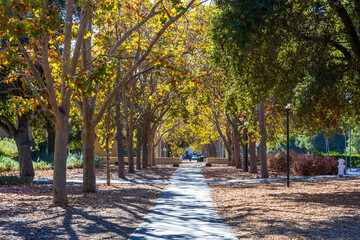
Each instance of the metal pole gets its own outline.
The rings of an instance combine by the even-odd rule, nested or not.
[[[287,110],[287,187],[290,187],[290,176],[289,178],[290,172],[290,165],[289,167],[290,163],[289,148],[289,110]]]

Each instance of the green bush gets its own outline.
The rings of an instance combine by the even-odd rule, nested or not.
[[[12,159],[8,157],[2,156],[0,156],[0,172],[7,171],[18,171],[19,169],[19,165],[18,161]],[[43,161],[39,160],[37,161],[33,161],[33,164],[34,170],[43,170],[50,169],[54,166],[50,163],[49,163]]]
[[[11,138],[2,138],[4,139],[0,139],[0,155],[9,156],[7,157],[14,158],[18,156],[18,150],[15,141]]]
[[[67,167],[68,169],[77,168],[82,168],[83,166],[83,155],[80,151],[80,153],[73,153],[69,152],[68,154],[67,161]],[[101,166],[101,162],[97,156],[95,156],[95,167],[99,167]]]
[[[54,159],[54,153],[48,153],[45,151],[41,152],[33,152],[32,155],[32,161],[35,162],[45,162],[50,164],[53,165]]]
[[[28,183],[31,181],[29,179],[16,176],[0,176],[0,185],[14,185]]]
[[[19,164],[18,162],[14,160],[9,157],[5,156],[0,156],[0,172],[7,171],[12,171],[19,170]]]
[[[99,159],[97,155],[95,155],[95,167],[97,168],[102,166],[101,160]]]
[[[77,168],[81,168],[83,165],[83,154],[81,153],[73,153],[69,152],[67,158],[67,167],[68,169]]]
[[[52,169],[53,167],[53,154],[48,154],[44,153],[36,155],[36,158],[33,158],[33,164],[34,170],[45,170]],[[7,171],[18,171],[19,169],[19,165],[18,161],[6,156],[0,156],[0,172]],[[83,164],[83,155],[80,151],[80,153],[73,153],[69,152],[67,158],[67,167],[68,169],[77,168],[82,168]],[[102,165],[101,162],[97,156],[95,156],[95,167],[99,167]]]
[[[53,168],[53,164],[43,161],[39,160],[41,161],[36,161],[34,162],[33,160],[33,166],[34,170],[46,170],[51,169]]]
[[[358,166],[359,168],[360,164],[360,155],[352,155],[351,158],[351,165],[354,166]],[[342,154],[334,152],[330,152],[330,157],[332,157],[336,159],[337,161],[339,158],[343,158],[345,161],[345,154]],[[319,153],[315,155],[322,156],[326,156],[326,154],[324,153]],[[347,155],[347,166],[349,163],[349,158],[350,158],[348,154]]]

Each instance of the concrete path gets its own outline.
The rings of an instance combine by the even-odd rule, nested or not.
[[[154,207],[135,232],[130,239],[134,240],[143,239],[149,240],[166,239],[200,239],[204,240],[208,239],[235,240],[236,238],[230,227],[224,224],[222,219],[211,209],[213,203],[210,197],[210,190],[201,172],[201,168],[179,168],[174,174],[169,184],[165,189],[163,193],[156,203]]]

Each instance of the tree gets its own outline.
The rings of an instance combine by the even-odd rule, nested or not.
[[[8,37],[7,51],[8,57],[14,56],[21,66],[17,71],[18,75],[23,75],[24,79],[36,98],[45,115],[54,122],[56,132],[55,141],[53,200],[55,204],[67,204],[66,177],[66,159],[68,135],[70,130],[69,119],[69,114],[71,106],[71,101],[74,91],[78,91],[80,98],[75,98],[83,116],[84,176],[83,187],[84,191],[95,191],[94,148],[94,129],[101,119],[106,110],[121,89],[132,79],[132,75],[149,54],[155,44],[167,28],[187,12],[195,1],[190,1],[185,7],[176,2],[172,7],[179,10],[177,14],[171,15],[166,9],[164,4],[162,11],[158,11],[163,1],[159,1],[151,5],[145,6],[143,12],[137,12],[137,16],[142,19],[126,31],[119,40],[109,46],[107,41],[100,41],[100,49],[105,51],[105,58],[99,58],[93,59],[91,53],[91,35],[93,31],[93,23],[97,20],[104,20],[103,16],[108,16],[105,12],[117,13],[120,5],[112,3],[101,2],[96,5],[89,1],[81,2],[76,9],[73,0],[68,0],[65,9],[55,2],[51,5],[43,4],[39,2],[33,3],[22,3],[19,7],[17,2],[7,2],[1,6],[0,22],[4,25],[0,33],[1,38]],[[107,78],[110,73],[108,68],[115,66],[111,63],[124,42],[130,38],[133,33],[154,17],[162,13],[168,15],[168,19],[162,24],[141,56],[123,75],[119,82],[115,86],[100,108],[97,114],[95,114],[96,82]],[[80,18],[74,19],[74,11],[80,9]],[[27,36],[28,42],[21,42],[21,36]],[[14,55],[18,50],[22,53],[19,57]],[[39,72],[37,65],[41,65],[43,72]],[[133,8],[129,4],[128,10],[132,12]],[[82,65],[78,65],[81,58]],[[111,12],[111,8],[117,10]]]
[[[20,170],[20,176],[33,179],[34,173],[30,146],[29,131],[29,118],[31,115],[31,109],[34,109],[33,99],[28,94],[28,92],[20,80],[8,80],[11,79],[10,72],[7,67],[0,67],[0,74],[0,128],[2,129],[10,136],[14,139],[18,150],[18,158]],[[19,102],[14,99],[18,99],[28,106],[27,110],[19,106]]]

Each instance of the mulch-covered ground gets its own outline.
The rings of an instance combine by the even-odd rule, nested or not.
[[[207,180],[231,180],[254,179],[261,178],[260,170],[259,168],[259,173],[254,173],[244,172],[240,169],[237,169],[233,167],[207,167],[209,168],[204,168],[203,167],[202,172],[204,176]],[[279,173],[269,171],[269,177],[272,178],[286,177],[286,175],[284,174],[277,174]]]
[[[97,193],[82,193],[81,184],[68,184],[69,206],[63,208],[52,205],[52,184],[42,184],[4,185],[0,186],[0,239],[127,239],[141,222],[162,192],[167,184],[128,184],[114,184],[110,186],[103,184],[97,184]],[[152,179],[163,180],[170,179],[176,168],[150,168],[131,174],[127,173],[127,180],[148,180]],[[67,179],[82,179],[82,169],[67,169]],[[53,179],[53,169],[43,171],[36,171],[35,179]],[[96,168],[97,179],[106,179],[106,167]],[[111,179],[118,179],[116,166],[111,167]],[[18,172],[3,172],[2,175],[18,175]]]
[[[125,167],[126,173],[126,179],[131,180],[166,180],[171,178],[173,174],[176,170],[176,168],[165,166],[167,167],[150,167],[146,169],[140,170],[136,170],[135,173],[128,173],[128,166]],[[83,171],[82,167],[77,169],[67,169],[67,179],[74,179],[81,180],[83,177]],[[43,179],[47,179],[52,180],[53,178],[53,170],[51,169],[49,170],[35,171],[35,180]],[[106,167],[100,167],[96,169],[96,175],[97,179],[106,180],[106,171],[107,171]],[[111,165],[110,172],[110,178],[119,180],[118,173],[118,167],[114,165]],[[2,175],[13,175],[18,176],[20,171],[9,171],[0,173]]]
[[[327,180],[323,179],[291,182],[291,187],[287,188],[284,182],[277,182],[253,184],[209,184],[213,191],[211,196],[215,203],[215,209],[233,229],[239,239],[336,239],[360,239],[360,178],[338,178]]]
[[[99,184],[97,193],[82,193],[80,184],[68,184],[69,206],[63,208],[52,205],[52,186],[43,184],[24,184],[26,185],[8,186],[0,186],[0,239],[117,239],[127,239],[141,222],[143,218],[149,211],[165,187],[165,184],[123,184],[108,186]]]

